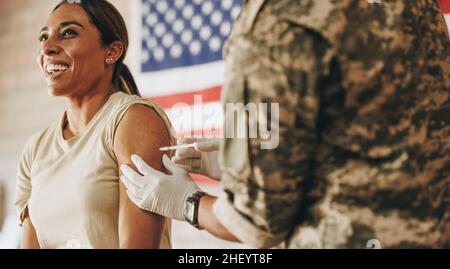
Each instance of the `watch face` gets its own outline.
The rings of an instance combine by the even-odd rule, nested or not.
[[[192,202],[187,202],[186,205],[185,212],[185,216],[188,221],[191,222],[194,220],[194,204],[190,203]]]

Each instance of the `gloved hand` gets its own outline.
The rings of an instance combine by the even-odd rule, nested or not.
[[[172,161],[179,166],[193,173],[204,175],[217,180],[220,180],[221,176],[221,172],[219,164],[218,156],[219,144],[220,140],[216,138],[212,139],[202,139],[188,138],[178,139],[178,144],[188,144],[195,143],[195,148],[184,148],[176,150],[175,154],[172,158]]]
[[[164,165],[173,175],[167,175],[152,168],[137,155],[133,155],[131,158],[141,175],[126,165],[122,165],[121,169],[123,173],[121,180],[126,187],[128,196],[139,208],[159,214],[168,218],[185,221],[184,213],[185,205],[185,200],[200,189],[192,180],[188,172],[171,162],[168,156],[164,155],[162,161]]]

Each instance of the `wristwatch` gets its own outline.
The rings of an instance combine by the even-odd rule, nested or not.
[[[184,216],[187,222],[189,223],[196,228],[200,230],[202,230],[203,229],[199,226],[198,217],[199,206],[200,198],[201,198],[207,194],[201,191],[198,191],[186,199],[185,205]]]

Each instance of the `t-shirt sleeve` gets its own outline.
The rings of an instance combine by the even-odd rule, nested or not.
[[[22,225],[24,220],[25,212],[26,208],[27,208],[32,191],[31,172],[33,160],[32,159],[35,140],[32,136],[27,142],[23,151],[20,161],[17,174],[16,181],[16,186],[14,202],[17,213],[19,217],[20,223]]]

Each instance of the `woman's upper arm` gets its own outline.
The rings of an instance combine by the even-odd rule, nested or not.
[[[25,218],[25,214],[27,211],[28,203],[32,193],[31,174],[35,144],[35,140],[33,136],[27,142],[22,153],[18,168],[16,180],[15,192],[14,199],[14,204],[18,214],[19,220],[21,224],[23,223]]]
[[[17,176],[16,188],[15,193],[14,202],[22,229],[22,234],[20,248],[27,249],[39,249],[40,247],[37,237],[36,231],[29,216],[28,205],[32,190],[31,177],[31,169],[33,161],[34,149],[36,145],[36,136],[32,136],[27,142],[22,153]]]
[[[171,139],[165,123],[159,115],[153,108],[143,105],[134,105],[128,109],[117,128],[114,140],[114,152],[118,161],[118,165],[126,164],[135,169],[137,168],[132,164],[130,157],[133,154],[138,154],[151,166],[157,170],[164,171],[164,167],[161,162],[162,154],[159,150],[159,148],[170,144]],[[120,248],[157,248],[159,247],[165,223],[165,218],[159,215],[138,208],[127,196],[125,187],[120,183],[119,235]]]

